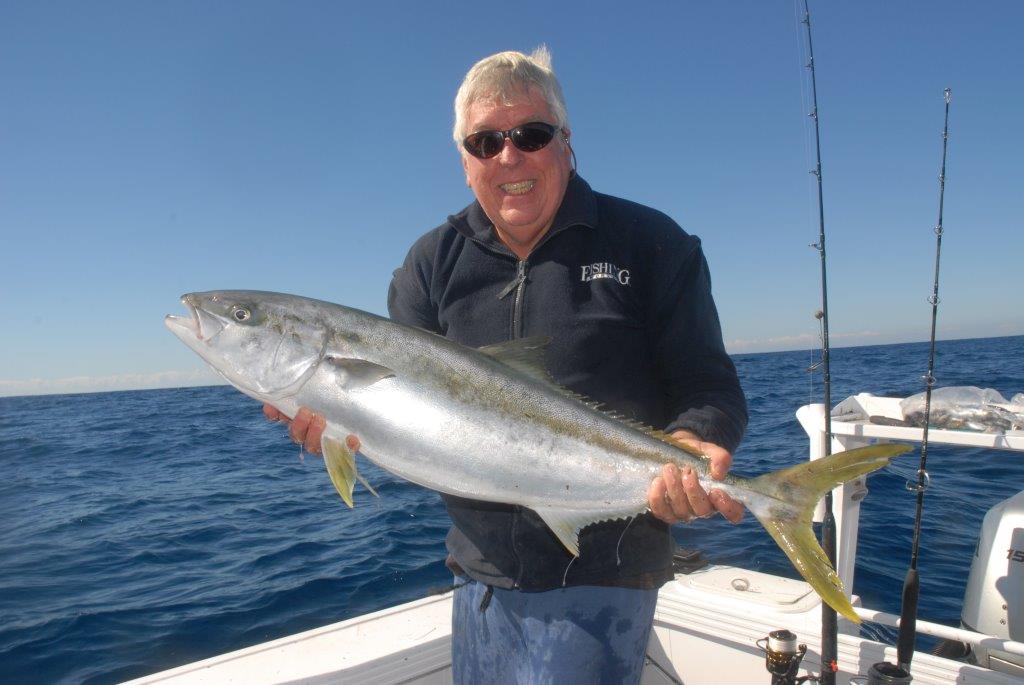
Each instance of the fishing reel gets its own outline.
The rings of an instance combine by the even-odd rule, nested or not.
[[[807,676],[797,677],[801,661],[806,653],[808,647],[804,644],[798,644],[797,636],[788,630],[784,629],[770,632],[768,636],[754,642],[765,654],[765,665],[772,677],[771,681],[772,685],[796,685],[809,681],[818,681],[814,676]]]

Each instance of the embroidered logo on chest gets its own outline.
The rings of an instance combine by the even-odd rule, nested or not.
[[[630,286],[631,276],[629,268],[621,268],[612,263],[604,262],[580,265],[580,281],[585,283],[601,279],[610,279],[622,285],[626,286]]]

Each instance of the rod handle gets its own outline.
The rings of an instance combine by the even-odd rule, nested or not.
[[[902,604],[897,645],[897,664],[908,672],[913,656],[916,640],[916,628],[917,610],[920,586],[919,574],[916,568],[910,567],[905,578],[902,596]]]

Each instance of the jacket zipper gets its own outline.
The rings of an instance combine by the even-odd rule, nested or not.
[[[523,327],[522,305],[524,297],[527,262],[524,260],[517,263],[517,280],[519,283],[516,289],[515,298],[513,308],[513,339],[522,337]]]
[[[522,337],[522,330],[523,326],[522,317],[522,308],[526,279],[527,263],[524,259],[517,262],[517,271],[516,276],[513,281],[506,285],[498,295],[498,299],[503,299],[514,292],[513,307],[511,323],[510,338],[515,339]]]
[[[522,309],[526,278],[527,264],[526,260],[517,260],[516,278],[506,286],[499,294],[499,299],[503,299],[514,291],[513,307],[511,324],[510,339],[516,339],[522,337]],[[524,568],[515,543],[517,532],[522,515],[522,508],[514,505],[510,528],[510,547],[516,568],[516,574],[513,580],[513,589],[520,588]]]

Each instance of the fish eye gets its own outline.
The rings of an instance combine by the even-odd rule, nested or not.
[[[231,310],[231,315],[236,321],[241,322],[245,322],[251,318],[251,314],[250,310],[240,306],[236,306]]]

